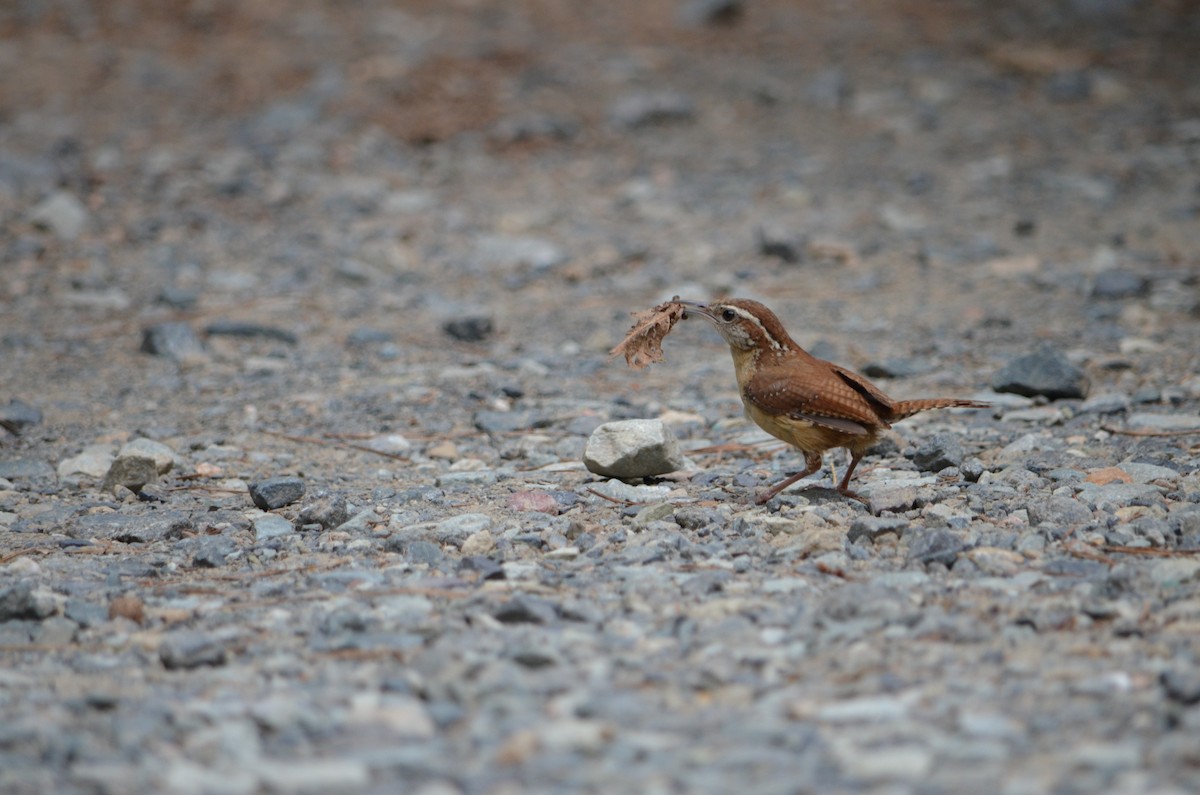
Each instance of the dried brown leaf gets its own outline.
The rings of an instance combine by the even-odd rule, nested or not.
[[[642,369],[652,363],[663,361],[662,341],[677,322],[685,316],[685,306],[675,300],[659,304],[651,309],[634,314],[634,323],[626,337],[609,352],[612,357],[623,355],[628,365],[635,369]]]

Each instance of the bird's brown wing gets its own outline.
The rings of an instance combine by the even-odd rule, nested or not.
[[[861,394],[870,402],[876,406],[877,414],[883,415],[891,412],[894,401],[863,376],[853,371],[830,362],[826,362],[835,373],[852,388]]]
[[[789,362],[788,367],[768,367],[760,369],[743,388],[743,397],[760,410],[776,416],[786,416],[854,435],[866,435],[873,429],[886,424],[872,404],[870,391],[866,394],[853,383],[848,383],[845,377],[830,377],[830,373],[820,366],[824,363],[815,360],[811,362]]]

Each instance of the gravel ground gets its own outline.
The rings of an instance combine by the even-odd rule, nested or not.
[[[1162,0],[1002,4],[718,2],[188,2],[34,0],[0,6],[0,324],[0,787],[4,792],[809,793],[1186,793],[1200,791],[1200,66],[1197,4]],[[867,504],[838,497],[825,474],[757,508],[753,494],[801,462],[744,420],[725,346],[707,324],[685,321],[665,341],[666,362],[636,373],[606,356],[638,311],[676,294],[695,299],[732,294],[767,301],[805,347],[867,373],[898,399],[942,395],[991,399],[995,410],[931,412],[906,421],[865,460],[857,480]],[[661,477],[608,480],[584,469],[584,444],[600,423],[659,419],[681,442],[683,469]]]

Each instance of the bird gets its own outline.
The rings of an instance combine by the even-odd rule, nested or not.
[[[762,505],[790,486],[821,469],[824,452],[844,447],[850,452],[850,463],[836,489],[843,496],[860,499],[849,487],[854,471],[868,449],[891,424],[926,410],[955,407],[986,408],[991,405],[983,401],[943,397],[895,401],[860,373],[811,355],[792,339],[775,313],[760,302],[742,298],[731,298],[705,303],[679,300],[686,316],[694,314],[711,321],[731,350],[740,395],[748,417],[767,433],[799,449],[804,454],[805,468],[773,485],[755,499]]]

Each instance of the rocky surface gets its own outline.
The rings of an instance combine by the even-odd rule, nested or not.
[[[0,790],[17,793],[514,792],[1186,793],[1200,790],[1200,361],[1198,357],[1200,86],[1195,3],[853,4],[616,2],[594,10],[577,3],[197,2],[166,10],[151,1],[27,2],[0,6],[0,87],[0,716]],[[930,412],[905,421],[861,464],[860,503],[835,494],[829,470],[758,508],[752,495],[801,463],[744,420],[726,348],[708,326],[684,321],[665,342],[666,362],[635,373],[605,355],[638,311],[672,296],[738,294],[766,301],[816,354],[874,372],[891,395],[987,397],[994,410]],[[629,483],[595,476],[582,465],[585,441],[603,422],[660,419],[695,467]],[[1085,392],[991,392],[1005,365],[1044,349]]]

